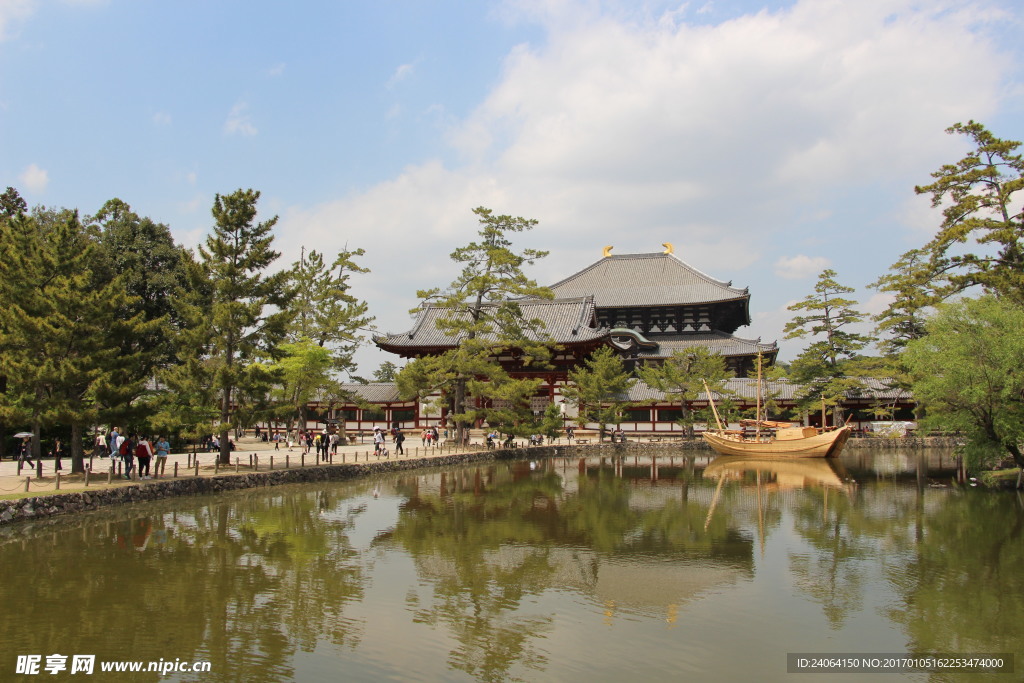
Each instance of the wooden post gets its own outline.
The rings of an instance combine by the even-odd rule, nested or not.
[[[302,453],[300,457],[300,467],[304,467],[305,466],[304,457],[305,457],[305,453]]]
[[[25,492],[29,492],[31,478],[30,476],[26,476],[25,483]]]
[[[85,468],[85,472],[84,483],[85,487],[89,487],[90,472],[91,474],[92,464]]]
[[[62,472],[58,471],[55,474],[55,490],[60,490],[61,477],[61,473]]]
[[[235,473],[239,473],[240,460],[238,456],[236,456],[235,469]]]
[[[186,467],[191,469],[192,463],[192,455],[191,453],[187,453],[187,463]]]
[[[290,454],[286,454],[286,469],[290,468]]]
[[[194,476],[198,477],[199,475],[199,464],[197,454],[196,453],[196,457],[193,458],[194,474]]]
[[[115,467],[113,463],[112,462],[108,471],[108,476],[107,483],[108,485],[112,483],[113,476]]]
[[[270,470],[273,470],[274,468],[274,457],[272,454],[270,457]]]
[[[174,464],[174,471],[173,475],[176,480],[178,477],[178,469],[179,463],[176,461]]]
[[[218,456],[216,457],[215,458],[215,475],[219,473],[219,456]]]

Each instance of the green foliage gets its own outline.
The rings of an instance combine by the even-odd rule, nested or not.
[[[303,256],[293,267],[291,287],[295,290],[290,309],[294,315],[290,330],[292,339],[306,338],[331,349],[336,371],[347,371],[352,367],[352,354],[363,339],[361,332],[368,329],[374,318],[368,315],[368,304],[352,295],[350,279],[352,273],[368,273],[369,269],[358,265],[354,258],[365,255],[364,249],[346,250],[339,253],[328,268],[321,253],[314,250]]]
[[[27,210],[27,204],[15,188],[8,186],[6,190],[0,195],[0,219],[4,219],[13,217],[20,213],[25,213]]]
[[[234,423],[236,405],[248,397],[265,395],[277,378],[268,364],[281,356],[280,344],[285,336],[291,314],[288,309],[291,294],[287,288],[288,270],[266,275],[267,270],[280,255],[272,249],[273,236],[271,231],[278,218],[256,223],[256,206],[260,193],[252,190],[239,190],[230,195],[215,197],[212,213],[215,220],[213,231],[199,251],[200,260],[186,265],[189,287],[176,300],[176,309],[184,324],[179,336],[179,365],[170,368],[164,377],[172,388],[182,421],[197,418],[209,420],[213,395],[217,398],[222,464],[230,463],[229,432]]]
[[[175,243],[168,226],[137,215],[128,204],[118,199],[110,199],[89,221],[91,230],[96,233],[105,254],[98,264],[98,269],[104,278],[111,280],[118,276],[130,297],[130,304],[117,314],[129,318],[139,313],[148,321],[160,321],[144,339],[121,339],[122,348],[137,345],[153,351],[142,374],[148,374],[157,366],[165,366],[174,361],[173,332],[182,324],[174,314],[173,299],[186,284],[184,264],[185,251]]]
[[[682,413],[680,424],[692,435],[695,417],[689,407],[689,402],[698,398],[704,390],[704,381],[714,391],[720,394],[724,392],[724,384],[733,374],[727,370],[724,358],[705,347],[695,347],[676,351],[662,363],[646,365],[640,368],[638,374],[647,385],[663,393],[664,399],[669,402],[680,402]]]
[[[30,423],[37,434],[40,426],[60,424],[71,425],[72,471],[82,471],[81,435],[87,425],[94,424],[103,412],[124,405],[139,394],[146,375],[140,371],[148,361],[148,352],[138,345],[121,345],[121,340],[139,339],[151,334],[158,321],[146,321],[141,312],[127,318],[122,312],[134,304],[120,278],[109,280],[98,272],[103,251],[73,211],[50,211],[31,216],[20,213],[0,223],[0,297],[6,304],[0,308],[0,374],[7,378],[7,386],[0,399],[0,414],[7,421]]]
[[[534,381],[511,378],[496,359],[502,352],[514,351],[525,365],[543,367],[550,355],[542,322],[536,319],[526,319],[517,300],[527,297],[553,298],[550,290],[527,278],[522,267],[546,256],[546,252],[529,249],[516,252],[506,234],[530,230],[537,224],[536,220],[494,214],[490,209],[479,207],[472,211],[478,217],[480,242],[475,241],[452,252],[450,258],[462,267],[459,277],[445,289],[422,290],[416,294],[423,302],[414,312],[422,313],[431,305],[443,311],[437,322],[438,328],[451,338],[454,347],[438,355],[419,358],[407,364],[396,379],[402,395],[423,397],[439,392],[449,408],[460,442],[464,440],[467,426],[480,419],[488,419],[487,399],[510,395],[522,395],[536,385]]]
[[[373,381],[378,382],[394,382],[399,371],[399,367],[395,364],[389,361],[384,361],[373,373]]]
[[[932,174],[934,183],[914,188],[916,193],[931,195],[933,207],[943,207],[943,222],[937,235],[926,247],[935,275],[944,277],[946,295],[980,284],[988,291],[1012,295],[1018,300],[1024,300],[1024,246],[1019,242],[1024,234],[1024,217],[1012,204],[1014,195],[1024,187],[1024,157],[1013,152],[1021,146],[1021,142],[996,138],[981,124],[970,121],[966,124],[958,123],[947,129],[947,133],[967,136],[975,148],[955,164],[946,164]],[[977,253],[951,253],[953,249],[971,242],[982,249]]]
[[[289,311],[292,317],[288,325],[288,343],[280,346],[284,359],[270,366],[282,383],[274,392],[281,408],[275,416],[306,425],[307,403],[314,400],[319,402],[355,401],[356,397],[343,390],[339,377],[344,373],[350,374],[354,368],[353,354],[363,340],[362,332],[371,324],[373,317],[368,315],[368,304],[352,295],[350,281],[351,273],[364,273],[369,271],[355,263],[354,257],[364,255],[364,250],[341,251],[328,268],[320,252],[311,251],[293,264],[289,286],[292,297]]]
[[[853,308],[858,302],[838,296],[855,291],[837,282],[835,270],[826,269],[819,276],[813,293],[801,301],[788,307],[792,311],[806,311],[806,315],[796,315],[784,328],[787,339],[811,337],[815,338],[793,363],[790,371],[793,379],[805,385],[801,393],[801,408],[811,409],[823,400],[826,405],[838,407],[848,392],[861,390],[861,381],[850,377],[849,367],[857,352],[871,341],[863,335],[843,329],[864,320],[864,315]]]
[[[626,369],[619,355],[609,347],[602,347],[592,354],[582,366],[569,371],[568,376],[569,381],[562,391],[563,396],[566,402],[579,408],[579,423],[595,422],[599,424],[600,439],[603,440],[605,427],[608,423],[618,425],[621,421],[621,411],[634,404],[629,400],[629,392],[636,381]]]
[[[943,220],[935,237],[921,248],[908,251],[893,266],[891,272],[870,285],[895,296],[889,307],[875,318],[880,333],[892,335],[882,343],[887,352],[898,353],[911,341],[924,335],[924,314],[937,304],[971,287],[980,285],[986,290],[1024,301],[1024,247],[1020,244],[1024,231],[1024,214],[1013,207],[1014,196],[1024,187],[1024,157],[1015,153],[1021,142],[996,138],[981,124],[971,121],[966,124],[958,123],[947,129],[947,133],[965,136],[975,147],[956,163],[943,165],[932,174],[933,183],[915,187],[916,194],[930,195],[933,207],[942,207]]]
[[[962,431],[968,436],[975,466],[991,463],[1000,456],[1011,455],[1019,467],[1024,467],[1020,446],[1024,438],[1024,375],[1020,370],[1024,365],[1024,340],[1020,333],[1024,326],[1024,309],[1017,303],[989,295],[978,299],[960,301],[942,306],[926,325],[927,335],[908,345],[904,358],[913,378],[913,390],[916,397],[928,409],[923,425],[933,428]]]

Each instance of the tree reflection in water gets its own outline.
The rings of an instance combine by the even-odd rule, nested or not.
[[[703,678],[755,676],[764,671],[733,656],[737,642],[765,656],[802,644],[869,650],[873,633],[899,634],[888,652],[1024,652],[1018,626],[1024,618],[1024,506],[1017,495],[931,487],[927,469],[864,471],[861,457],[846,471],[805,473],[776,466],[735,467],[680,458],[642,462],[635,458],[500,463],[399,474],[367,481],[278,488],[157,502],[46,522],[0,528],[0,598],[7,611],[0,630],[7,653],[92,654],[106,660],[210,660],[214,671],[202,680],[306,680],[314,663],[335,677],[464,676],[479,680],[576,679],[582,671],[601,671],[605,676],[676,677],[673,663],[682,662]],[[566,641],[586,644],[575,654],[564,649]]]

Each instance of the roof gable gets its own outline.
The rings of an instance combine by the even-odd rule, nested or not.
[[[729,301],[749,298],[748,290],[731,287],[731,283],[715,279],[670,254],[660,253],[613,255],[601,259],[573,275],[551,286],[556,297],[563,298],[593,295],[597,308],[680,305]]]
[[[546,340],[561,344],[569,344],[596,340],[607,336],[608,330],[595,328],[595,305],[592,297],[576,297],[578,298],[549,300],[539,299],[522,300],[517,302],[526,320],[537,319],[545,323],[541,332],[547,339],[531,335],[533,341]],[[382,348],[409,347],[450,347],[458,344],[458,337],[450,336],[437,327],[437,322],[449,313],[448,309],[431,306],[421,311],[412,329],[407,332],[374,337],[374,341]]]

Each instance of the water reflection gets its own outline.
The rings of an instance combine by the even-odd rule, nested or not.
[[[674,679],[687,672],[707,680],[784,679],[786,652],[1024,652],[1018,625],[1024,616],[1024,504],[1019,496],[949,488],[949,456],[882,454],[868,458],[857,452],[840,462],[694,458],[683,455],[504,463],[407,473],[365,481],[251,491],[214,498],[187,498],[0,530],[0,566],[7,568],[0,594],[9,616],[0,627],[6,651],[13,654],[96,654],[99,660],[209,660],[214,670],[202,680],[470,679],[483,680]]]

